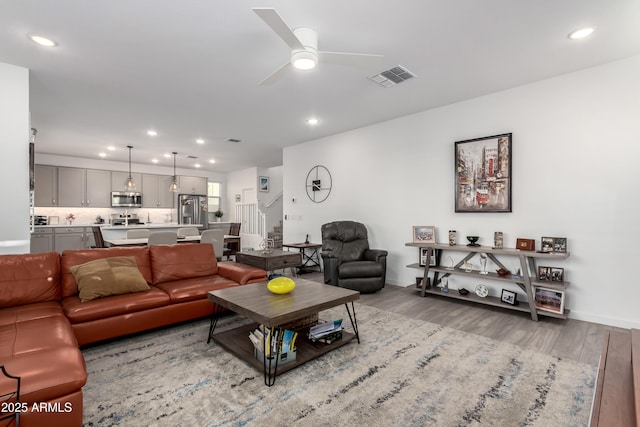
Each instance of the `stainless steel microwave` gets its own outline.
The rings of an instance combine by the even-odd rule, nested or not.
[[[137,208],[142,207],[142,193],[136,192],[121,192],[111,192],[111,207],[130,207]]]

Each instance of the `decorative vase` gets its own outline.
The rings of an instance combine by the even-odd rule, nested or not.
[[[291,279],[287,277],[278,277],[273,279],[268,282],[267,287],[272,293],[277,294],[285,294],[291,292],[295,287],[295,282]]]

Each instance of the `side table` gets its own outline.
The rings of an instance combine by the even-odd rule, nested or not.
[[[294,243],[282,244],[283,248],[297,248],[302,256],[302,264],[299,268],[301,274],[305,272],[304,270],[313,268],[317,267],[320,272],[322,271],[322,267],[320,261],[320,256],[318,251],[322,248],[322,244],[314,243],[309,243],[305,242],[303,243]]]
[[[282,269],[291,268],[292,274],[296,277],[296,267],[302,266],[302,257],[300,253],[285,251],[277,249],[274,249],[267,253],[261,250],[238,252],[235,254],[236,262],[248,265],[268,271],[270,277],[273,276],[273,271]]]

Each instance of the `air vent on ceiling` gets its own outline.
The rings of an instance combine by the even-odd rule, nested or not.
[[[199,158],[197,156],[189,155],[188,154],[187,158],[191,159],[195,159]]]
[[[226,141],[226,142],[237,143],[241,142],[241,140],[240,139],[232,138],[228,138]]]
[[[416,75],[407,69],[400,65],[399,65],[390,69],[374,75],[370,76],[368,78],[384,87],[390,87],[403,82],[411,78],[416,77]]]

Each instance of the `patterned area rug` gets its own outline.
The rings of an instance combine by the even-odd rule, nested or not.
[[[588,423],[596,371],[593,366],[540,354],[512,345],[362,305],[356,305],[362,344],[352,343],[279,376],[274,387],[264,386],[262,373],[231,355],[214,343],[207,345],[208,321],[197,321],[83,349],[89,377],[84,390],[84,423],[88,426],[261,426],[265,425],[328,426],[462,426],[473,425],[502,426],[584,426]],[[247,322],[243,317],[231,315],[219,321],[218,331]],[[320,313],[320,319],[331,320],[347,316],[343,306]]]

